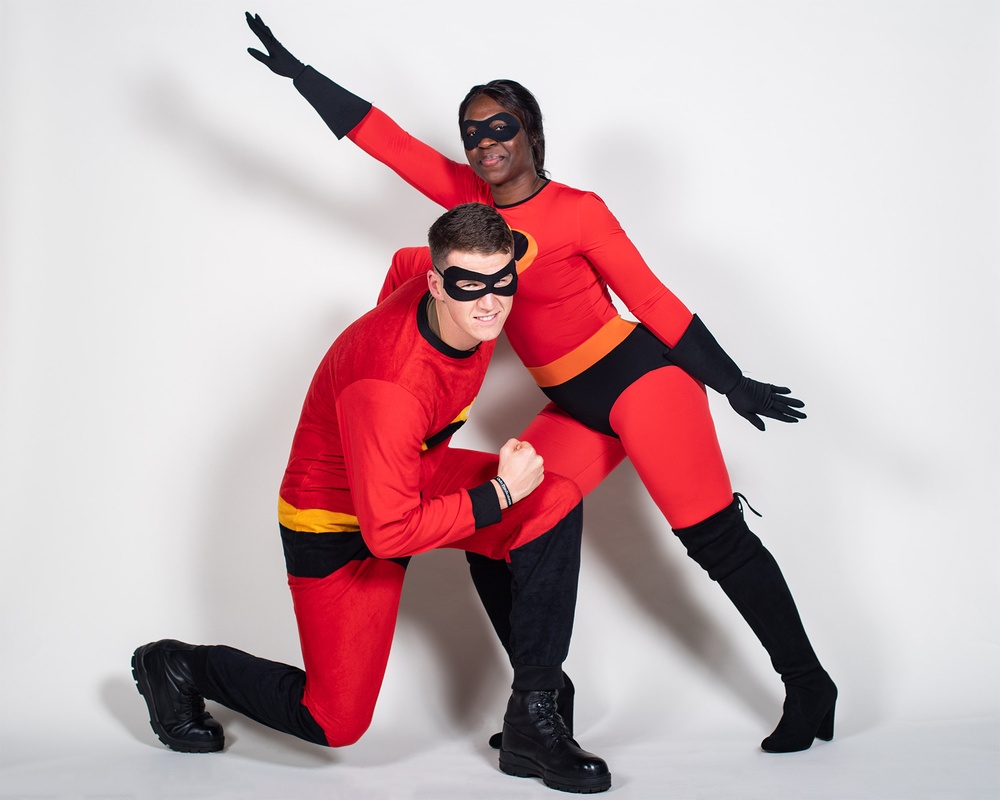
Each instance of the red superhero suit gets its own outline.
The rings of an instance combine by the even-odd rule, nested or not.
[[[248,25],[269,51],[249,53],[276,74],[289,78],[339,139],[347,136],[427,196],[446,207],[472,200],[496,207],[518,238],[519,293],[505,327],[513,348],[551,401],[522,434],[546,460],[546,469],[572,478],[586,495],[626,456],[690,555],[726,593],[763,644],[787,689],[782,719],[760,746],[768,752],[788,752],[810,748],[815,738],[832,739],[837,689],[812,649],[787,584],[773,556],[746,524],[739,495],[734,497],[708,406],[705,385],[725,395],[733,409],[763,431],[761,415],[789,423],[804,418],[801,401],[787,396],[790,390],[748,379],[702,324],[653,274],[598,196],[549,181],[527,198],[499,207],[493,197],[504,176],[513,181],[528,174],[529,163],[498,154],[495,186],[479,178],[470,166],[454,162],[407,134],[378,109],[290,55],[259,18],[247,15]],[[515,82],[501,79],[472,89],[461,109],[464,115],[486,97],[491,115],[461,120],[466,150],[525,137],[517,147],[531,146],[532,187],[543,177],[544,144],[540,111],[531,93]],[[507,642],[502,603],[509,594],[497,563],[469,555],[474,580],[502,642]],[[398,253],[382,294],[431,265],[420,249]],[[623,321],[612,304],[610,286],[641,323]]]
[[[580,491],[570,480],[549,474],[532,493],[502,511],[491,481],[499,467],[497,455],[449,448],[448,440],[464,421],[482,383],[495,342],[484,342],[472,351],[455,350],[436,337],[427,321],[427,283],[424,277],[410,281],[343,332],[320,363],[307,394],[280,492],[279,521],[305,670],[269,661],[221,645],[194,647],[190,656],[195,684],[202,695],[272,727],[319,744],[341,746],[355,742],[370,724],[389,653],[406,566],[411,555],[446,546],[508,563],[518,590],[511,621],[523,635],[511,647],[515,689],[534,690],[533,682],[562,681],[561,665],[569,646],[579,566]]]
[[[453,350],[428,332],[420,304],[428,296],[423,276],[409,284],[345,330],[320,364],[306,397],[280,493],[280,516],[307,678],[303,702],[325,731],[355,739],[370,721],[387,659],[405,569],[393,560],[444,546],[500,559],[553,527],[580,499],[572,484],[553,476],[528,497],[504,512],[502,524],[484,525],[490,514],[477,508],[469,488],[486,484],[485,499],[496,501],[489,481],[497,472],[497,456],[449,448],[446,442],[466,417],[482,383],[495,342],[485,342],[472,352]],[[338,540],[325,547],[318,570],[316,536]]]
[[[650,495],[675,529],[698,523],[732,503],[733,494],[703,386],[667,360],[665,346],[675,344],[692,321],[692,313],[657,279],[599,196],[550,181],[535,195],[516,205],[498,208],[520,241],[518,294],[505,328],[512,347],[540,386],[553,400],[521,435],[544,456],[548,470],[572,478],[587,495],[628,455]],[[489,186],[466,165],[452,161],[409,135],[375,107],[346,135],[428,197],[446,207],[471,201],[494,205]],[[431,265],[427,248],[410,248],[397,254],[382,291],[382,297],[412,275],[424,273]],[[643,325],[621,319],[608,293],[609,285]]]

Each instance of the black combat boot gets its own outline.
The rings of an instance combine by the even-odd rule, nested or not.
[[[573,725],[575,686],[564,671],[563,676],[564,686],[558,690],[556,705],[557,712],[564,722],[569,735],[573,736]],[[502,731],[492,735],[489,740],[489,746],[493,749],[501,749]]]
[[[194,647],[175,640],[162,640],[136,648],[132,658],[132,671],[138,690],[145,700],[149,711],[151,727],[161,742],[175,751],[193,753],[221,752],[225,744],[222,726],[206,711],[203,697],[195,685],[188,658]]]
[[[611,775],[604,760],[582,749],[572,737],[557,710],[558,691],[516,691],[512,693],[505,714],[499,758],[500,769],[507,774],[520,777],[538,777],[550,788],[573,793],[594,793],[606,791],[611,787]]]

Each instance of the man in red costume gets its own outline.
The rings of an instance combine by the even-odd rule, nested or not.
[[[138,647],[131,662],[136,683],[148,706],[153,731],[172,750],[210,753],[224,748],[223,728],[205,710],[204,699],[216,701],[271,727],[323,746],[345,746],[357,741],[369,726],[386,666],[407,562],[411,556],[445,546],[507,562],[512,578],[508,649],[513,667],[512,692],[505,716],[499,767],[509,775],[540,777],[552,789],[594,793],[611,787],[606,762],[579,747],[556,709],[575,610],[582,524],[581,495],[574,482],[543,471],[542,460],[528,442],[510,439],[497,456],[449,448],[449,438],[464,423],[512,304],[517,281],[512,234],[500,214],[485,205],[470,202],[445,213],[428,231],[433,268],[409,281],[341,334],[323,359],[308,390],[279,497],[280,529],[305,669],[262,659],[223,645],[194,646],[168,639]]]
[[[726,396],[733,409],[762,431],[765,418],[792,424],[805,418],[802,401],[791,396],[790,389],[748,378],[706,327],[654,274],[598,195],[550,180],[544,165],[546,148],[541,110],[533,94],[515,80],[499,79],[472,87],[458,108],[459,131],[467,163],[458,163],[410,135],[383,112],[293,56],[256,14],[245,19],[268,53],[250,47],[248,53],[274,73],[290,80],[338,138],[346,137],[430,199],[446,207],[477,201],[497,208],[515,233],[520,296],[505,329],[512,348],[550,401],[521,434],[543,454],[550,471],[574,480],[586,496],[627,456],[643,484],[693,561],[723,590],[764,647],[786,690],[780,721],[760,745],[765,752],[780,753],[809,749],[815,740],[832,740],[838,690],[810,643],[792,594],[774,557],[744,520],[742,495],[734,492],[709,407],[706,386]],[[505,638],[498,620],[510,594],[506,566],[469,553],[473,580],[503,642]],[[410,249],[398,255],[383,291],[429,268],[427,253]],[[637,321],[620,317],[610,292],[622,300]],[[563,691],[560,707],[566,720],[569,691]]]

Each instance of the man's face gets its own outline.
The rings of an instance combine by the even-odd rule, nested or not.
[[[466,301],[455,299],[445,290],[444,279],[436,270],[429,270],[428,275],[428,284],[436,306],[441,339],[450,346],[459,350],[470,350],[481,342],[494,340],[499,336],[511,308],[514,297],[488,293],[475,299]],[[441,268],[445,273],[448,267],[458,267],[468,272],[488,276],[503,270],[513,258],[511,253],[497,253],[490,255],[452,251]],[[483,288],[484,283],[473,278],[464,278],[454,283],[453,290],[475,292]],[[513,274],[501,280],[497,288],[502,288],[514,279]]]

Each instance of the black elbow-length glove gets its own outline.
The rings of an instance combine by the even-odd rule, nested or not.
[[[246,21],[251,30],[260,40],[267,51],[267,55],[253,48],[248,48],[249,54],[269,68],[275,74],[292,79],[296,88],[313,107],[338,139],[343,138],[361,121],[371,108],[371,103],[353,94],[311,67],[304,64],[291,54],[275,37],[260,17],[246,12]]]
[[[806,414],[798,410],[805,406],[802,401],[790,396],[790,389],[760,382],[743,376],[739,367],[722,348],[696,314],[685,332],[674,346],[666,354],[668,359],[696,379],[727,397],[734,410],[762,431],[766,428],[761,416],[784,422],[794,423],[806,418]]]

